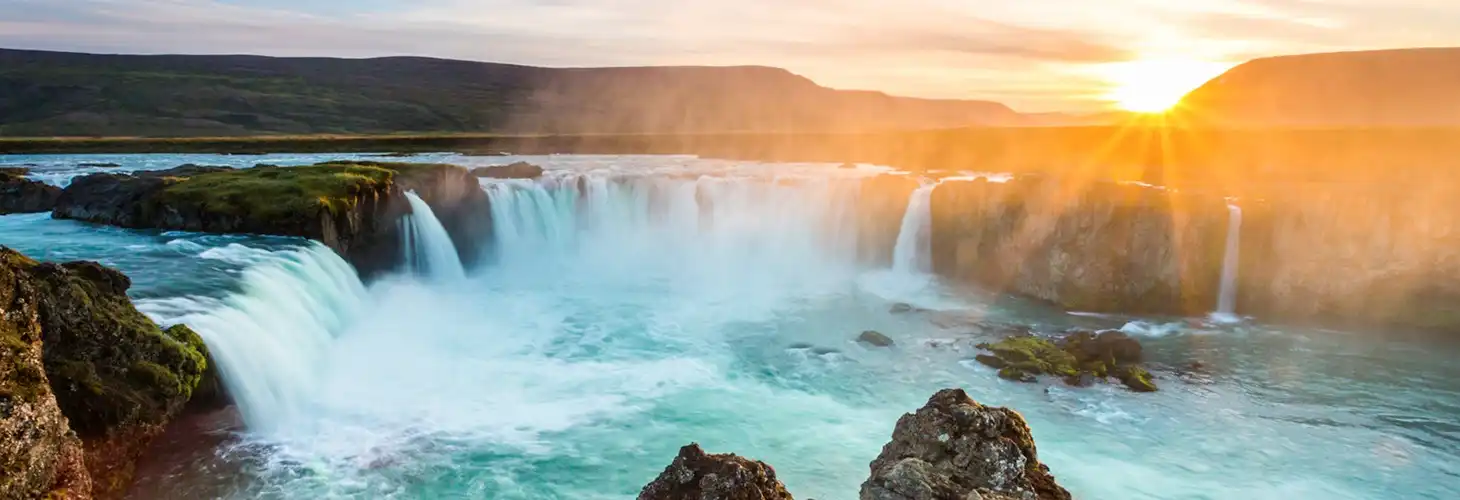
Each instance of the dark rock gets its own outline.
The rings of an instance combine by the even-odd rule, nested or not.
[[[84,462],[82,443],[70,429],[47,380],[43,359],[43,333],[38,296],[40,288],[27,271],[36,262],[0,246],[0,498],[11,499],[44,498],[86,498],[91,489],[91,481]]]
[[[394,152],[390,153],[382,153],[384,154],[372,155],[377,157],[396,158],[402,158],[418,156],[420,153],[408,152]]]
[[[980,354],[975,357],[976,361],[986,366],[996,369],[1001,369],[1009,365],[1000,357],[990,355]]]
[[[1096,377],[1093,374],[1085,372],[1077,375],[1064,377],[1064,381],[1068,386],[1085,388],[1092,387],[1097,381]]]
[[[17,174],[0,170],[0,215],[16,213],[27,213],[46,212],[52,210],[61,196],[62,189],[41,182],[24,178],[24,173]],[[27,169],[18,169],[22,171]]]
[[[804,350],[813,348],[813,345],[808,343],[794,343],[787,347],[789,348],[787,349]]]
[[[0,167],[0,176],[6,175],[17,176],[27,176],[31,171],[29,167]]]
[[[120,164],[112,163],[81,163],[77,165],[80,167],[93,168],[116,168],[121,166]]]
[[[1056,483],[1047,466],[1039,462],[1036,447],[1029,429],[1021,415],[1009,409],[983,406],[972,400],[962,389],[946,389],[934,395],[924,407],[899,419],[891,440],[870,466],[871,476],[861,485],[860,500],[966,500],[971,498],[1043,500],[1069,500],[1070,494]]]
[[[860,342],[877,347],[889,347],[895,344],[893,340],[880,332],[872,331],[865,331],[856,339]]]
[[[894,314],[917,313],[929,312],[929,310],[921,308],[905,303],[895,303],[890,307],[889,312]]]
[[[978,344],[978,348],[991,351],[992,355],[982,355],[976,358],[980,363],[999,369],[1000,378],[1023,382],[1034,382],[1037,375],[1051,375],[1060,377],[1071,386],[1090,387],[1098,378],[1115,377],[1137,392],[1152,392],[1156,389],[1148,373],[1137,365],[1142,357],[1142,348],[1136,340],[1121,332],[1109,331],[1098,333],[1076,330],[1057,341],[1031,336],[1014,336],[995,343]]]
[[[1126,387],[1135,392],[1156,392],[1158,389],[1152,381],[1152,376],[1148,371],[1138,366],[1127,365],[1118,367],[1112,371],[1112,375],[1121,381]]]
[[[535,179],[541,177],[544,171],[542,167],[525,162],[517,162],[507,165],[484,167],[471,170],[472,175],[483,178],[508,179]]]
[[[673,462],[658,477],[643,488],[638,496],[638,500],[792,500],[792,496],[777,478],[774,469],[765,463],[748,459],[731,454],[708,455],[698,444],[690,444],[682,448]]]
[[[63,264],[35,263],[6,248],[4,260],[33,286],[44,346],[43,363],[56,403],[86,447],[86,466],[94,483],[94,496],[110,498],[126,489],[134,463],[156,435],[183,409],[206,370],[203,340],[183,325],[164,331],[135,308],[125,293],[131,281],[119,272],[89,261]]]
[[[833,354],[838,354],[841,352],[836,349],[821,347],[816,347],[811,349],[811,353],[818,356],[821,356]]]

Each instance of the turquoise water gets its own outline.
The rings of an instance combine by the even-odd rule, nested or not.
[[[169,491],[176,498],[631,498],[689,441],[766,460],[799,498],[851,499],[901,414],[917,408],[937,389],[959,385],[983,403],[1014,407],[1031,421],[1043,460],[1077,497],[1099,499],[1460,498],[1460,348],[1401,342],[1358,333],[1289,329],[1258,324],[1208,325],[1196,319],[1074,316],[1007,297],[949,288],[926,276],[858,261],[855,240],[856,173],[815,165],[761,165],[667,157],[561,157],[532,158],[552,171],[547,181],[490,183],[497,232],[492,265],[470,270],[465,280],[407,273],[361,285],[331,253],[297,240],[114,230],[28,215],[0,217],[0,242],[47,259],[95,258],[130,273],[141,308],[165,322],[186,321],[222,356],[249,428],[218,453],[230,480],[182,482]],[[1163,391],[1145,396],[1107,386],[1085,389],[1007,383],[972,360],[979,324],[1032,323],[1049,330],[1073,326],[1121,328],[1143,337]],[[118,156],[109,160],[134,166],[268,161],[255,157]],[[868,349],[852,339],[871,328],[897,340],[892,349]],[[0,163],[55,162],[58,172],[77,157],[0,157]],[[936,311],[893,315],[895,302],[910,302]],[[1198,374],[1182,373],[1193,361],[1203,364]]]

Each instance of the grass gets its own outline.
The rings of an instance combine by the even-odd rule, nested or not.
[[[296,214],[316,213],[320,207],[337,214],[352,208],[359,195],[389,186],[397,171],[377,166],[359,165],[321,165],[300,167],[261,166],[255,168],[205,174],[184,179],[165,189],[157,199],[162,206],[206,207],[206,212],[236,216],[248,216],[269,219]]]

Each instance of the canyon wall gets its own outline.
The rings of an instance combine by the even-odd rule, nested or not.
[[[934,190],[932,204],[932,254],[935,273],[992,290],[1036,298],[1075,311],[1190,315],[1211,312],[1217,303],[1229,213],[1221,197],[1182,194],[1144,185],[1103,182],[1067,182],[1027,175],[1002,184],[984,179],[945,181]]]

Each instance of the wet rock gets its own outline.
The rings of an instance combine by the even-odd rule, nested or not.
[[[24,177],[26,169],[22,168],[14,171],[0,171],[0,215],[16,213],[28,213],[47,212],[52,210],[60,197],[62,190],[57,187],[49,185],[39,181],[31,180]]]
[[[774,470],[770,465],[731,454],[708,454],[697,444],[690,444],[682,448],[673,462],[658,477],[643,488],[638,496],[638,500],[792,500],[792,496],[777,478]]]
[[[1068,385],[1074,387],[1086,388],[1094,386],[1097,381],[1096,377],[1090,373],[1081,373],[1073,376],[1068,376],[1064,378],[1064,382]]]
[[[82,163],[78,164],[79,167],[92,168],[116,168],[121,166],[120,164],[107,162],[105,163]]]
[[[27,176],[31,171],[29,167],[0,167],[0,176],[6,175],[19,176]]]
[[[1152,375],[1146,370],[1138,366],[1128,365],[1118,367],[1113,370],[1112,375],[1122,382],[1126,387],[1135,392],[1155,392],[1159,389],[1152,381]]]
[[[43,335],[37,286],[26,271],[36,262],[0,246],[0,498],[11,499],[40,498],[89,498],[91,481],[84,464],[82,443],[68,427],[68,421],[56,401],[43,365]]]
[[[471,171],[472,175],[482,178],[507,179],[535,179],[541,177],[544,171],[542,167],[526,162],[516,162],[512,164],[477,168]]]
[[[918,307],[905,303],[895,303],[890,307],[889,312],[893,314],[922,313],[931,312],[927,309]]]
[[[810,349],[811,353],[818,356],[822,356],[834,354],[838,354],[841,352],[836,349],[821,347],[815,347]]]
[[[1036,447],[1029,429],[1021,415],[1009,409],[984,406],[974,401],[961,389],[947,389],[936,394],[916,413],[904,415],[897,423],[891,440],[870,466],[871,476],[861,485],[860,500],[964,500],[976,498],[990,499],[1067,500],[1071,495],[1056,483],[1047,466],[1039,462]]]
[[[390,153],[386,153],[375,155],[373,155],[377,157],[396,158],[404,158],[418,156],[420,153],[408,152],[394,152]]]
[[[999,369],[1000,378],[1023,382],[1036,382],[1038,375],[1050,375],[1060,377],[1069,385],[1087,388],[1097,380],[1113,377],[1137,392],[1152,392],[1156,390],[1149,373],[1138,365],[1142,358],[1142,348],[1138,341],[1119,331],[1109,331],[1098,333],[1087,331],[1074,331],[1058,341],[1032,336],[1013,336],[998,342],[981,344],[977,346],[992,353],[975,358],[982,364]]]
[[[806,343],[794,343],[787,347],[788,349],[799,350],[808,350],[814,347],[812,344]]]
[[[879,332],[869,330],[862,333],[857,340],[862,343],[877,347],[889,347],[894,345],[895,343],[892,339]]]

